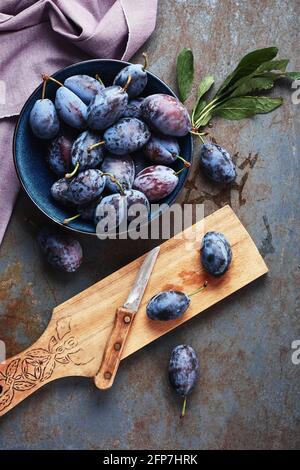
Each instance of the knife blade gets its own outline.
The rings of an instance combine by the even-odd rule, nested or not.
[[[148,253],[139,270],[133,287],[130,292],[126,301],[123,306],[128,309],[137,312],[145,291],[147,285],[150,277],[160,249],[160,247],[156,247]]]
[[[133,286],[123,307],[118,308],[116,312],[114,325],[111,334],[108,339],[100,368],[94,379],[95,385],[100,389],[107,389],[111,387],[114,381],[115,376],[118,369],[125,343],[134,319],[139,307],[152,272],[161,247],[156,247],[147,254],[138,272]]]

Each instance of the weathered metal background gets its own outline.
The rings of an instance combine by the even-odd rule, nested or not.
[[[181,200],[187,202],[204,203],[206,215],[229,202],[255,240],[270,269],[269,275],[136,354],[122,364],[114,387],[110,392],[100,393],[89,380],[76,378],[65,379],[47,386],[0,420],[0,449],[110,449],[143,448],[148,449],[243,448],[300,448],[300,366],[293,365],[291,359],[291,341],[300,338],[299,315],[299,279],[300,275],[299,234],[300,209],[299,106],[292,105],[290,89],[283,85],[277,92],[286,98],[283,107],[268,115],[238,122],[215,121],[210,133],[217,141],[237,156],[238,182],[232,189],[217,189],[199,174],[197,162],[198,148],[196,144],[194,166]],[[291,58],[291,69],[299,69],[299,0],[160,0],[156,31],[145,47],[150,57],[151,70],[173,86],[175,74],[175,57],[183,45],[192,47],[196,56],[198,80],[206,74],[213,74],[219,82],[243,54],[252,49],[269,45],[279,45],[282,56]],[[31,227],[23,222],[26,215],[38,222],[43,219],[21,193],[0,253],[1,278],[0,283],[0,337],[6,342],[9,355],[17,353],[37,339],[47,324],[53,307],[145,252],[151,247],[151,243],[126,241],[104,242],[89,238],[81,238],[85,251],[85,263],[76,275],[67,276],[50,270],[40,257]],[[169,387],[166,371],[169,353],[174,346],[181,343],[189,343],[197,350],[201,363],[201,380],[189,401],[186,420],[179,420],[180,402]]]

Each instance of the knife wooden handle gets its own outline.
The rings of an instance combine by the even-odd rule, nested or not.
[[[95,385],[100,389],[108,389],[112,386],[118,369],[125,344],[136,313],[123,307],[119,307],[116,312],[115,320],[112,332],[107,342],[100,368],[94,379]]]

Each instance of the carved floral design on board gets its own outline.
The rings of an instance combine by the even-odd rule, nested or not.
[[[72,334],[70,316],[57,321],[54,335],[49,340],[47,349],[39,348],[30,350],[25,353],[25,357],[13,359],[7,366],[4,372],[0,372],[0,412],[9,406],[14,399],[15,393],[29,390],[50,379],[57,364],[61,364],[65,365],[71,363],[78,366],[87,364],[94,359],[82,360],[84,353],[78,344],[77,338]]]

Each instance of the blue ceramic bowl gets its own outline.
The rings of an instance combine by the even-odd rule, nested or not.
[[[27,100],[21,112],[15,130],[13,147],[15,167],[22,186],[30,198],[41,211],[56,223],[63,225],[64,219],[74,215],[75,211],[59,206],[52,198],[50,192],[51,185],[59,178],[50,171],[46,162],[47,142],[37,139],[33,134],[29,125],[29,116],[34,103],[41,97],[42,85],[40,85]],[[83,74],[94,76],[98,73],[106,86],[111,85],[117,73],[129,63],[116,60],[101,60],[95,59],[82,62],[72,65],[59,71],[52,76],[62,82],[72,75]],[[144,91],[143,96],[160,93],[176,96],[174,92],[161,80],[152,73],[148,71],[148,84]],[[95,226],[91,223],[83,221],[78,218],[66,226],[72,230],[83,233],[95,234]],[[179,183],[171,195],[159,202],[171,205],[176,200],[182,190],[188,175],[188,169],[179,175]],[[179,139],[181,155],[191,163],[192,155],[192,137],[188,135]],[[54,100],[57,87],[52,81],[47,83],[46,97]],[[176,171],[182,167],[182,163],[178,161],[172,166]],[[151,214],[150,219],[156,218],[157,214]]]

